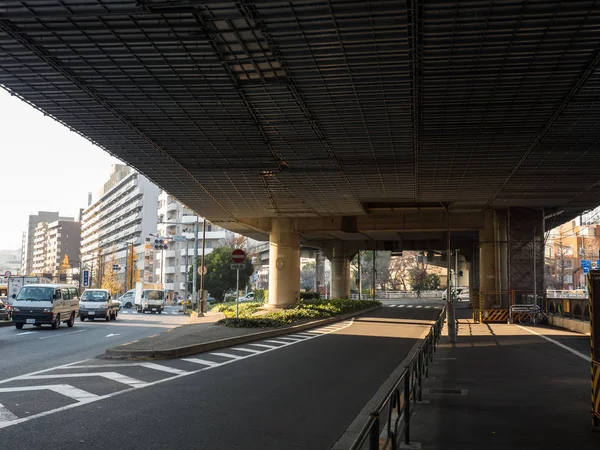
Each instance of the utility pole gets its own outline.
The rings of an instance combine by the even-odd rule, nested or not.
[[[362,287],[361,266],[361,254],[360,249],[357,254],[358,274],[358,300],[360,301],[362,298]]]
[[[200,279],[201,285],[200,287],[201,291],[201,301],[198,302],[198,316],[203,316],[203,303],[206,299],[204,297],[204,291],[205,269],[205,254],[206,222],[206,218],[203,219],[202,244],[202,250],[201,263],[202,267],[201,280]],[[197,235],[197,226],[196,228],[196,237]],[[238,278],[239,276],[239,269],[238,271]]]
[[[128,243],[126,248],[125,267],[125,272],[124,289],[126,293],[127,291],[128,282],[129,260],[129,246],[130,244]]]
[[[198,263],[197,265],[198,253],[198,218],[196,215],[196,220],[194,224],[194,255],[193,259],[192,290],[192,306],[197,300],[197,269]]]
[[[372,295],[372,300],[376,300],[376,285],[375,287],[376,279],[376,250],[373,250],[372,255],[372,290],[373,288]]]
[[[446,206],[447,220],[447,292],[446,298],[447,316],[448,336],[451,343],[456,342],[457,338],[456,331],[455,312],[454,307],[453,296],[451,286],[451,246],[450,215],[449,208]]]

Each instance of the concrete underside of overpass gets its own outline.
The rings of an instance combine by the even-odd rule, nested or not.
[[[600,11],[592,1],[567,2],[552,0],[494,2],[487,0],[449,2],[332,0],[264,1],[65,0],[59,3],[7,0],[0,7],[0,85],[137,169],[197,212],[217,224],[253,237],[271,239],[272,282],[283,287],[277,304],[294,303],[298,245],[316,245],[330,254],[340,278],[340,293],[347,292],[346,260],[357,249],[446,249],[448,228],[452,235],[451,247],[471,249],[471,259],[479,258],[481,290],[523,289],[544,281],[532,268],[543,245],[542,231],[598,204],[600,185],[598,157],[594,151],[600,138],[598,92],[600,55],[598,36]]]

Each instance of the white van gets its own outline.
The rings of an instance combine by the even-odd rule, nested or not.
[[[118,314],[119,306],[112,298],[110,291],[103,289],[86,289],[81,297],[79,313],[81,321],[83,321],[87,318],[89,320],[93,320],[97,318],[105,319],[107,321],[112,320],[116,320]]]
[[[158,289],[143,289],[140,296],[136,293],[135,303],[137,312],[142,313],[149,311],[153,313],[157,312],[161,314],[165,306],[165,300],[166,298],[165,291]]]
[[[51,325],[53,330],[59,328],[62,322],[67,323],[68,327],[72,327],[78,314],[79,308],[79,299],[76,287],[71,285],[57,284],[30,284],[22,287],[17,294],[12,294],[13,300],[13,321],[17,329],[22,329],[25,324],[29,324],[39,326],[43,324],[47,324]]]

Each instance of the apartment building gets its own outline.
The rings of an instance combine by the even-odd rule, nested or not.
[[[581,264],[581,260],[590,260],[593,267],[597,267],[600,259],[600,225],[587,221],[582,221],[580,217],[551,230],[546,243],[545,252],[546,284],[549,289],[564,289],[568,290],[581,288],[586,285],[585,274]]]
[[[58,220],[74,221],[74,217],[60,217],[58,212],[40,211],[36,214],[29,215],[27,231],[24,235],[21,252],[21,273],[26,275],[32,272],[33,268],[33,256],[34,248],[35,230],[39,223],[45,222],[49,223]]]
[[[176,291],[181,298],[186,292],[188,268],[193,264],[194,246],[194,224],[198,220],[198,256],[202,255],[202,236],[203,218],[196,216],[194,212],[186,207],[175,198],[164,191],[161,191],[158,198],[158,222],[156,236],[149,237],[147,252],[153,254],[154,264],[154,282],[161,283],[167,292],[169,298],[173,298],[173,295]],[[207,255],[217,247],[233,233],[207,222],[205,251]],[[162,239],[166,246],[167,250],[154,250],[154,240]]]
[[[121,282],[124,290],[130,288],[125,279],[127,256],[132,243],[137,255],[136,265],[142,275],[144,274],[144,255],[146,238],[156,233],[157,211],[159,188],[147,178],[124,164],[116,164],[111,167],[109,179],[99,190],[96,201],[83,210],[81,227],[81,250],[83,265],[92,271],[92,277],[102,277],[98,267],[105,267],[113,261],[121,267],[117,273],[117,280]],[[94,286],[97,280],[91,279]]]
[[[32,271],[36,274],[49,274],[53,277],[58,277],[59,268],[67,255],[71,268],[78,269],[80,264],[80,244],[81,228],[79,222],[71,220],[57,220],[52,222],[40,222],[35,229],[33,243],[33,256]]]

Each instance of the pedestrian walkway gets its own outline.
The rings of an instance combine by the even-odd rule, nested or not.
[[[411,441],[421,444],[423,450],[537,449],[600,450],[600,432],[590,432],[591,421],[589,337],[572,332],[543,327],[502,324],[475,324],[470,319],[459,320],[459,335],[457,344],[452,345],[444,334],[424,386],[424,403],[418,405],[411,423]]]

